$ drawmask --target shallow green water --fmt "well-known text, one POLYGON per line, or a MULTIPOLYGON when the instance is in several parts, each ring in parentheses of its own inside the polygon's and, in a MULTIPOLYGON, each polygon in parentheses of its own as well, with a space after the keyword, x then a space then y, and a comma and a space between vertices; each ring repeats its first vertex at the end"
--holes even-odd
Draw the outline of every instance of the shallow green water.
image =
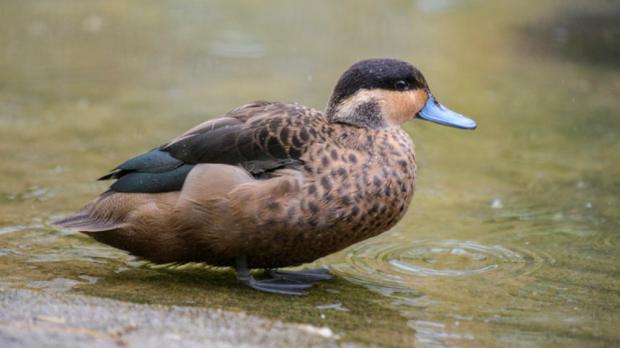
POLYGON ((205 306, 244 311, 276 319, 330 326, 346 340, 391 345, 446 346, 529 346, 533 345, 612 346, 620 342, 620 155, 620 59, 620 7, 609 1, 503 1, 422 0, 381 2, 250 2, 91 2, 3 1, 0 9, 0 285, 87 294, 140 302, 205 306), (353 61, 378 55, 407 59, 421 68, 441 102, 478 120, 479 128, 471 133, 417 121, 407 126, 417 148, 419 164, 418 192, 406 218, 391 231, 322 260, 339 278, 319 286, 307 298, 293 299, 254 293, 237 285, 231 272, 192 266, 181 269, 156 269, 80 235, 54 229, 49 221, 76 210, 106 187, 92 180, 127 158, 159 144, 198 123, 248 101, 258 99, 296 101, 322 109, 339 74, 353 61))

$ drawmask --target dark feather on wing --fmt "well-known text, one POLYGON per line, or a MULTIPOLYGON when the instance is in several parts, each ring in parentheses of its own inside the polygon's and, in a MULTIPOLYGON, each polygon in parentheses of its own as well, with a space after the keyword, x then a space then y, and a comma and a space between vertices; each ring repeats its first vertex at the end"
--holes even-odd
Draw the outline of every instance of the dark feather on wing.
POLYGON ((283 139, 279 136, 282 127, 287 127, 289 118, 288 109, 291 105, 263 102, 257 102, 233 110, 220 118, 208 121, 191 129, 179 137, 168 143, 147 153, 135 157, 118 166, 114 171, 101 177, 100 180, 117 179, 110 189, 119 192, 144 192, 149 193, 175 191, 181 189, 187 175, 194 165, 200 163, 217 163, 239 165, 258 178, 268 177, 270 172, 282 168, 301 166, 301 151, 287 143, 288 139, 283 139))

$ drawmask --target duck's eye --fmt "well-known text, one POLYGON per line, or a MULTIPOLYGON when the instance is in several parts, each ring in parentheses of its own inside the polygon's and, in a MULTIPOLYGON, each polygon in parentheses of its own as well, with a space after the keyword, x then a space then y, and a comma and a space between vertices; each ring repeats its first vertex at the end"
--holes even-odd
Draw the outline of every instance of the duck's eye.
POLYGON ((394 86, 396 90, 408 90, 409 88, 409 83, 403 80, 399 80, 395 82, 394 86))

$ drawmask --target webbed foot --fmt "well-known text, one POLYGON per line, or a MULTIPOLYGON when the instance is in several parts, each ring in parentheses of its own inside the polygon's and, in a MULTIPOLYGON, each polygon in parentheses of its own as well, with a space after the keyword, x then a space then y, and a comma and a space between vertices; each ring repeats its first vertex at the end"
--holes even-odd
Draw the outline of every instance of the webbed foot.
POLYGON ((305 289, 312 287, 312 284, 305 283, 301 281, 276 277, 262 280, 258 280, 253 277, 249 271, 245 257, 238 257, 236 260, 237 279, 242 283, 254 289, 265 292, 288 295, 294 295, 299 296, 306 295, 305 289))
POLYGON ((321 267, 319 268, 311 269, 293 272, 291 271, 287 271, 269 270, 269 273, 273 278, 289 280, 289 281, 308 282, 327 280, 333 279, 333 276, 329 272, 329 270, 325 267, 321 267))
POLYGON ((274 278, 262 280, 257 280, 250 276, 249 279, 245 279, 238 277, 239 280, 246 285, 254 289, 265 292, 288 295, 295 295, 297 296, 306 295, 305 289, 312 287, 312 284, 310 284, 274 278))

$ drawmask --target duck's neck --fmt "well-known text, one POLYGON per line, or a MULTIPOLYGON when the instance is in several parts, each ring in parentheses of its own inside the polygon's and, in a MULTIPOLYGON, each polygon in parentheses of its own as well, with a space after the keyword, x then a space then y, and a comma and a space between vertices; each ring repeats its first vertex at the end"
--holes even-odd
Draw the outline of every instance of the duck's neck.
POLYGON ((389 127, 389 123, 385 120, 383 109, 378 97, 371 91, 362 91, 344 100, 340 101, 332 99, 328 105, 326 111, 326 115, 331 122, 348 124, 354 126, 375 129, 383 129, 389 127))

